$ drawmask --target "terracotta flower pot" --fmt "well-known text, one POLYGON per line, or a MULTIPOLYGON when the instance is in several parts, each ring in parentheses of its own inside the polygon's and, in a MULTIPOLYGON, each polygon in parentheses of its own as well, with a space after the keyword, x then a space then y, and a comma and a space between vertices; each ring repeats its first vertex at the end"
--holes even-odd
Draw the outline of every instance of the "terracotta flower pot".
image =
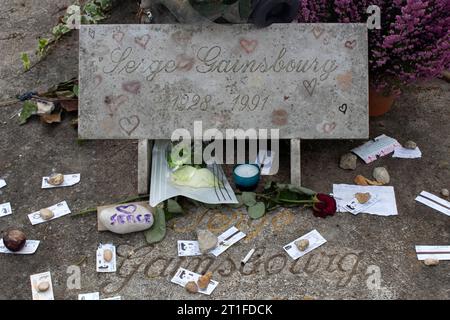
POLYGON ((375 89, 371 88, 369 90, 369 116, 374 117, 380 116, 385 114, 386 113, 390 110, 392 105, 395 100, 395 95, 393 94, 387 96, 382 94, 382 93, 377 92, 375 89))

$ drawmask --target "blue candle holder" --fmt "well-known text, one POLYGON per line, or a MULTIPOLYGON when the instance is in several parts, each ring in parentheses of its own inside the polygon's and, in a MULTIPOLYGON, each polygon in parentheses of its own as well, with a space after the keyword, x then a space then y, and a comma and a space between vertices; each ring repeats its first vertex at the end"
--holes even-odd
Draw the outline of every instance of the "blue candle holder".
POLYGON ((236 186, 239 190, 244 191, 252 191, 256 189, 260 180, 260 167, 256 164, 241 164, 235 166, 233 170, 233 179, 236 186))

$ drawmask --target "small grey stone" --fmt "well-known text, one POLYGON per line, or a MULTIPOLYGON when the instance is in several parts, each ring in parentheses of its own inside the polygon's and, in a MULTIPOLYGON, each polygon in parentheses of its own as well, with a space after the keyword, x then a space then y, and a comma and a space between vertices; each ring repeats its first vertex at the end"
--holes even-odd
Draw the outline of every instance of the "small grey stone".
POLYGON ((447 197, 449 197, 450 193, 449 190, 444 188, 444 189, 441 190, 441 192, 442 196, 447 197))
POLYGON ((408 141, 404 144, 404 148, 413 150, 417 148, 417 144, 413 141, 408 141))
POLYGON ((357 156, 351 153, 347 153, 342 156, 340 160, 340 168, 348 170, 355 170, 356 168, 357 156))
POLYGON ((216 236, 208 230, 199 229, 198 231, 197 229, 197 234, 199 245, 200 250, 203 254, 207 253, 213 249, 218 245, 218 240, 217 236, 216 236))
POLYGON ((386 168, 382 167, 376 167, 373 171, 373 176, 376 180, 377 182, 385 184, 388 184, 390 180, 390 177, 388 172, 386 168))

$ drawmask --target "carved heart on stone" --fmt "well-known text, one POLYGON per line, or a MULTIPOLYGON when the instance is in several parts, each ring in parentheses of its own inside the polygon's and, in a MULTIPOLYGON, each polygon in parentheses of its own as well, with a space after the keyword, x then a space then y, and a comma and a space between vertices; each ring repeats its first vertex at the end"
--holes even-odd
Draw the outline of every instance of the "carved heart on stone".
POLYGON ((117 43, 122 44, 122 41, 125 35, 123 32, 119 31, 118 32, 114 32, 113 37, 113 38, 117 43))
POLYGON ((99 222, 107 229, 112 232, 120 234, 124 234, 141 231, 148 229, 153 225, 154 219, 152 213, 144 206, 137 204, 130 204, 126 205, 122 205, 118 206, 114 205, 103 209, 99 213, 99 222))
POLYGON ((312 96, 314 92, 315 88, 317 84, 317 78, 315 78, 310 81, 306 80, 303 81, 303 84, 309 95, 312 96))
POLYGON ((150 37, 149 35, 145 35, 141 37, 136 37, 135 39, 135 43, 142 47, 144 49, 146 49, 146 47, 150 39, 150 37))
POLYGON ((312 30, 312 32, 315 38, 318 39, 321 37, 325 30, 322 28, 315 26, 312 30))
POLYGON ((347 104, 343 103, 345 104, 343 104, 339 107, 339 111, 343 113, 344 114, 346 114, 348 108, 347 104))
POLYGON ((88 33, 91 38, 94 39, 95 37, 95 30, 94 30, 90 28, 89 29, 88 33))
POLYGON ((345 42, 345 47, 349 49, 353 49, 356 45, 356 40, 349 40, 345 42))
POLYGON ((127 96, 123 95, 120 95, 115 97, 107 96, 104 101, 106 105, 107 105, 111 115, 115 114, 120 106, 125 103, 129 100, 127 96))
POLYGON ((241 39, 240 42, 241 47, 244 49, 247 54, 253 53, 256 48, 258 44, 257 40, 253 40, 241 39))
POLYGON ((140 120, 138 116, 134 115, 133 116, 127 117, 120 119, 119 124, 122 130, 127 133, 128 136, 132 136, 131 135, 138 127, 140 123, 140 120))
POLYGON ((133 94, 140 94, 141 84, 139 81, 130 81, 122 84, 122 88, 126 91, 133 94))

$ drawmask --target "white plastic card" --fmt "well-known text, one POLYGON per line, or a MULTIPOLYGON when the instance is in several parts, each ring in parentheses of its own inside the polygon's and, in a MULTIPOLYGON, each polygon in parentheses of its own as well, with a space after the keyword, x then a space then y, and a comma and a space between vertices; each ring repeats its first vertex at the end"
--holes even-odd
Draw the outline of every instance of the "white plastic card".
POLYGON ((112 244, 102 244, 100 243, 97 250, 96 256, 97 266, 96 268, 97 272, 116 272, 116 249, 114 245, 112 244), (105 261, 104 256, 104 251, 109 249, 112 253, 112 257, 111 261, 105 261))
POLYGON ((94 292, 92 293, 79 294, 78 296, 78 300, 100 300, 100 297, 99 292, 94 292))
POLYGON ((422 154, 419 148, 417 147, 414 149, 408 149, 403 147, 399 147, 394 150, 394 152, 393 157, 396 158, 413 159, 417 158, 421 158, 422 154))
POLYGON ((6 186, 7 185, 5 180, 4 179, 0 179, 0 189, 6 186))
POLYGON ((0 217, 3 217, 12 214, 12 210, 11 205, 8 201, 7 203, 0 204, 0 217))
POLYGON ((34 225, 50 221, 58 218, 71 213, 71 212, 66 201, 63 201, 59 203, 52 206, 47 209, 51 210, 54 214, 54 216, 50 219, 46 220, 42 219, 40 215, 40 211, 37 211, 32 213, 28 215, 30 221, 32 225, 34 225))
POLYGON ((202 255, 201 251, 200 250, 198 241, 179 240, 177 243, 178 249, 178 256, 182 257, 185 256, 197 256, 202 255))
POLYGON ((448 216, 450 216, 450 202, 446 200, 436 196, 428 192, 424 191, 422 191, 419 196, 417 196, 415 200, 436 210, 448 216))
POLYGON ((379 200, 376 195, 371 195, 370 199, 369 199, 366 203, 362 204, 355 198, 353 198, 350 202, 343 206, 343 209, 353 214, 354 215, 356 215, 361 212, 364 212, 369 208, 379 201, 379 200))
POLYGON ((450 260, 450 245, 431 246, 427 245, 416 245, 415 247, 417 255, 418 260, 432 259, 443 260, 450 260))
POLYGON ((290 257, 295 260, 301 257, 322 245, 327 242, 325 238, 322 237, 320 233, 316 230, 312 230, 312 231, 296 239, 283 247, 290 257), (305 251, 300 251, 295 244, 295 242, 299 240, 303 240, 304 239, 308 239, 309 241, 309 245, 306 249, 305 251))
POLYGON ((20 250, 15 252, 11 251, 5 247, 3 240, 4 239, 0 239, 0 253, 10 254, 25 255, 34 254, 39 246, 40 242, 39 240, 26 240, 24 247, 20 250))
POLYGON ((64 175, 64 182, 60 185, 53 185, 48 182, 49 177, 43 177, 42 180, 42 184, 41 188, 44 189, 54 188, 67 187, 72 186, 80 182, 81 176, 81 174, 68 174, 64 175))
POLYGON ((33 300, 54 300, 52 281, 50 272, 43 272, 45 273, 35 274, 30 276, 31 285, 32 289, 32 296, 33 300), (46 282, 47 282, 49 286, 47 290, 42 292, 38 290, 39 284, 46 282))
MULTIPOLYGON (((193 281, 197 283, 198 279, 202 276, 199 274, 195 273, 183 268, 179 268, 175 275, 171 280, 171 282, 179 285, 183 287, 185 287, 185 286, 188 282, 193 281)), ((200 287, 198 292, 203 294, 210 295, 214 290, 217 287, 218 283, 217 281, 211 280, 207 288, 201 291, 200 287)))

